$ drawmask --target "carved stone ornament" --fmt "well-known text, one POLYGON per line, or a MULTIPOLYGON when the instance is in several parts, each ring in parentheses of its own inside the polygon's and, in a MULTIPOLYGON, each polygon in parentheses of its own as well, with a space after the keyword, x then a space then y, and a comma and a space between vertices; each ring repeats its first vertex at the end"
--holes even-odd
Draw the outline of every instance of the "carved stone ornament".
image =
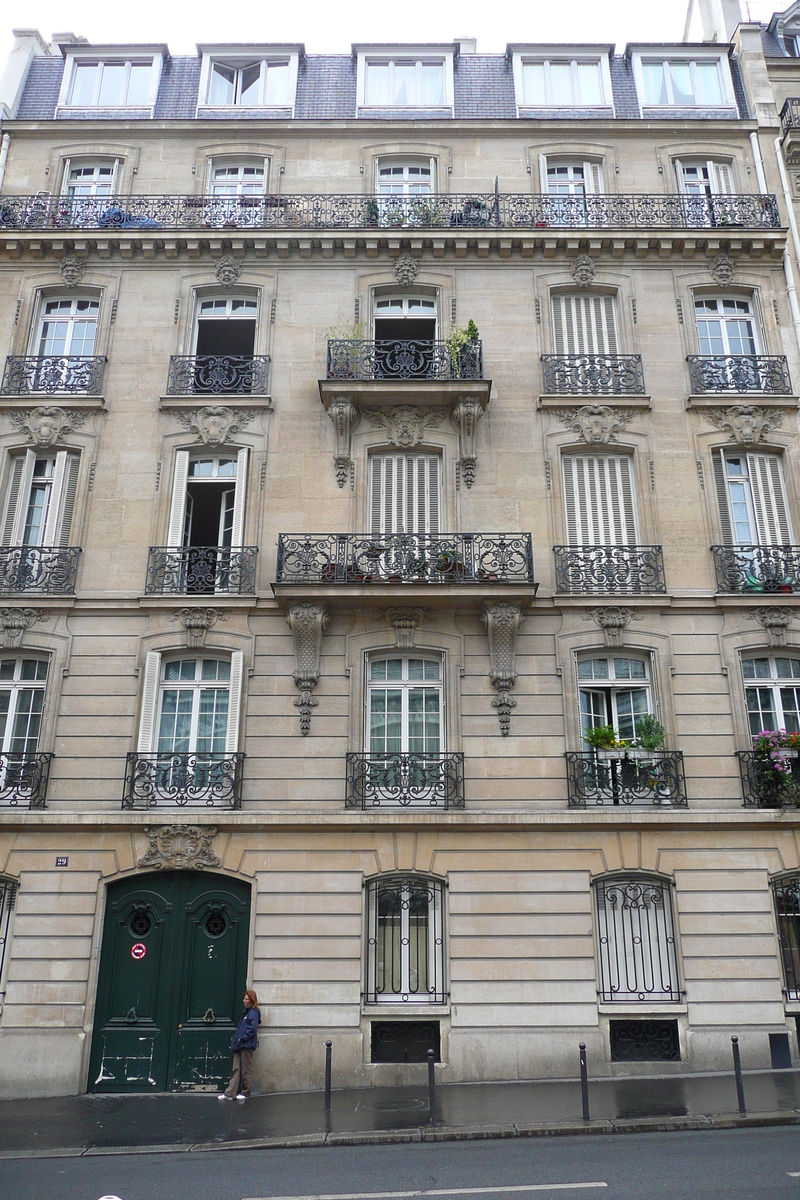
POLYGON ((242 268, 242 264, 241 260, 232 255, 225 255, 215 263, 215 271, 216 277, 221 286, 225 288, 231 288, 238 280, 240 276, 242 268))
POLYGON ((459 453, 462 476, 467 488, 471 488, 474 483, 477 459, 476 444, 476 432, 478 422, 483 414, 482 405, 477 400, 462 399, 454 407, 451 414, 451 421, 459 434, 459 453))
POLYGON ((252 413, 218 405, 186 411, 180 411, 176 414, 182 425, 190 432, 194 432, 205 445, 215 448, 224 444, 229 436, 249 424, 252 419, 252 413))
POLYGON ((787 628, 794 618, 795 612, 788 607, 780 606, 766 606, 757 608, 754 613, 747 614, 747 619, 757 621, 768 634, 771 646, 781 647, 786 645, 787 628))
POLYGON ((322 606, 310 602, 297 605, 290 609, 287 618, 294 639, 295 657, 294 681, 301 694, 294 702, 300 713, 301 736, 309 734, 312 711, 319 703, 312 693, 319 680, 322 636, 329 623, 328 614, 322 606))
POLYGON ((79 410, 66 410, 57 406, 41 406, 36 409, 11 413, 11 421, 14 426, 25 434, 33 445, 42 448, 48 448, 61 440, 84 422, 86 414, 79 410))
POLYGON ((608 606, 593 609, 582 619, 592 621, 603 631, 606 647, 615 648, 622 646, 624 631, 631 620, 641 620, 640 616, 631 609, 617 606, 608 606))
POLYGON ((172 614, 172 620, 180 620, 187 633, 187 644, 189 648, 196 649, 202 648, 205 644, 207 632, 219 621, 226 621, 227 617, 217 609, 210 607, 197 608, 185 607, 172 614))
POLYGON ((562 425, 572 430, 583 440, 589 444, 600 445, 615 441, 617 433, 625 429, 632 419, 633 414, 625 410, 604 405, 587 405, 576 409, 555 410, 556 417, 562 425))
POLYGON ((35 608, 5 608, 0 611, 0 623, 3 629, 3 649, 15 649, 21 645, 25 632, 36 622, 44 619, 46 615, 43 611, 35 608))
POLYGON ((438 428, 446 414, 446 410, 439 409, 425 410, 409 406, 400 406, 389 410, 364 410, 364 414, 373 428, 385 430, 388 442, 393 445, 406 449, 416 446, 422 441, 427 430, 438 428))
POLYGON ((596 262, 588 255, 580 255, 573 263, 570 269, 570 273, 577 284, 579 288, 588 287, 594 280, 596 273, 596 262))
POLYGON ((515 660, 517 633, 523 621, 520 606, 503 602, 485 606, 482 615, 482 622, 488 636, 490 659, 490 679, 498 694, 491 702, 498 712, 501 736, 507 736, 510 730, 510 712, 516 705, 516 701, 510 693, 516 681, 515 660))
POLYGON ((707 420, 715 427, 730 434, 739 445, 746 446, 756 445, 773 430, 781 426, 783 418, 781 411, 766 409, 751 405, 735 405, 725 409, 709 410, 706 414, 707 420))
POLYGON ((735 275, 736 267, 734 260, 728 254, 720 253, 714 257, 709 264, 709 270, 716 283, 723 287, 727 287, 732 281, 735 275))
POLYGON ((395 261, 393 265, 394 274, 400 286, 406 288, 411 286, 414 282, 417 276, 419 268, 417 260, 407 253, 399 256, 395 261))
POLYGON ((433 620, 432 614, 426 609, 419 607, 396 608, 392 607, 380 613, 380 618, 385 620, 394 627, 396 636, 396 644, 399 649, 413 649, 415 631, 423 620, 433 620))
POLYGON ((86 268, 86 262, 69 253, 63 257, 59 263, 59 271, 63 284, 68 288, 76 287, 82 280, 85 274, 86 268))
POLYGON ((217 826, 177 825, 144 826, 143 831, 149 839, 150 847, 138 861, 137 865, 142 868, 193 870, 222 867, 221 861, 212 849, 211 844, 217 832, 217 826))
POLYGON ((328 409, 328 415, 334 424, 335 438, 334 466, 338 487, 343 488, 350 473, 351 467, 351 434, 360 421, 361 413, 349 398, 343 397, 333 400, 328 409))

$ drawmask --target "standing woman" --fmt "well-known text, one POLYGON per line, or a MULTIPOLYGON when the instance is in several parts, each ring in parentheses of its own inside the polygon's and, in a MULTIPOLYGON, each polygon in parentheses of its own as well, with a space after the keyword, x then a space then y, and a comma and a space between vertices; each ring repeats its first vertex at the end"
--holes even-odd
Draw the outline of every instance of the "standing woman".
POLYGON ((257 1034, 261 1019, 256 993, 250 988, 244 994, 243 1002, 245 1010, 240 1020, 230 1048, 234 1051, 233 1070, 227 1089, 217 1096, 219 1100, 237 1100, 242 1101, 250 1097, 252 1078, 252 1060, 253 1054, 258 1045, 257 1034))

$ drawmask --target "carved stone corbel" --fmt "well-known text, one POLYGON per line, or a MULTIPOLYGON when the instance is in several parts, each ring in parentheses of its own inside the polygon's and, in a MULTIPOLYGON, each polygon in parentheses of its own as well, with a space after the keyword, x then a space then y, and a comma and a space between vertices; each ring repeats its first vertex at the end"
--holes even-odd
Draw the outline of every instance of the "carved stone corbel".
POLYGON ((459 435, 459 455, 462 474, 466 487, 471 488, 474 482, 477 457, 476 450, 476 434, 477 424, 483 414, 483 408, 477 400, 469 399, 460 399, 451 412, 451 420, 459 435))
POLYGON ((360 421, 360 411, 348 397, 341 397, 332 401, 328 409, 328 416, 333 422, 335 433, 335 446, 334 461, 336 478, 340 488, 343 488, 351 470, 351 434, 360 421))
POLYGON ((787 629, 795 615, 795 611, 786 606, 765 606, 757 608, 755 612, 748 614, 748 619, 757 621, 767 632, 771 646, 782 647, 786 645, 787 629))
POLYGON ((0 624, 3 630, 3 649, 15 649, 21 645, 25 632, 36 622, 44 619, 45 613, 41 610, 34 608, 5 608, 0 611, 0 624))
POLYGON ((385 619, 394 627, 396 636, 396 644, 399 649, 413 649, 415 631, 424 619, 433 619, 430 612, 421 607, 393 608, 385 609, 380 615, 381 619, 385 619))
POLYGON ((294 681, 301 694, 293 703, 299 709, 301 736, 308 736, 312 711, 319 703, 312 693, 319 680, 322 636, 329 623, 329 617, 323 606, 308 602, 291 607, 286 620, 293 634, 295 653, 294 681))
POLYGON ((509 694, 516 681, 515 660, 517 633, 523 619, 520 607, 510 603, 502 602, 492 605, 487 605, 482 612, 482 622, 488 636, 490 659, 490 679, 498 694, 492 701, 492 705, 497 710, 502 736, 507 736, 510 730, 510 714, 517 701, 509 694))
POLYGON ((610 648, 620 648, 623 644, 624 632, 631 620, 640 620, 641 618, 630 608, 615 606, 602 607, 594 608, 582 619, 592 621, 603 631, 606 646, 610 648))
POLYGON ((203 608, 184 607, 173 614, 172 619, 181 621, 187 633, 187 644, 189 648, 198 649, 204 646, 208 630, 214 626, 218 620, 227 621, 226 616, 217 609, 211 607, 203 608))
POLYGON ((148 838, 150 846, 143 856, 138 859, 137 866, 143 868, 182 870, 196 870, 222 867, 222 862, 212 849, 211 843, 217 832, 217 826, 175 825, 144 826, 143 831, 148 838))

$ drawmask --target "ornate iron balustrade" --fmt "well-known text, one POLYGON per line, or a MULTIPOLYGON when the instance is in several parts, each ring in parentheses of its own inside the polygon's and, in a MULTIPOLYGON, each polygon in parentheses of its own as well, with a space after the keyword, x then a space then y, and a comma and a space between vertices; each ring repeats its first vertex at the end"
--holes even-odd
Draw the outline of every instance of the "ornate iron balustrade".
POLYGON ((276 583, 327 584, 387 584, 408 583, 453 584, 534 583, 531 534, 279 534, 276 583))
POLYGON ((438 753, 387 753, 347 753, 346 796, 346 807, 375 808, 381 807, 432 808, 444 809, 464 807, 464 755, 460 752, 438 753))
POLYGON ((145 594, 246 594, 255 592, 257 547, 150 547, 145 594))
POLYGON ((543 390, 547 394, 602 395, 625 394, 643 394, 645 390, 641 355, 584 354, 576 355, 541 355, 543 370, 543 390))
POLYGON ((791 129, 800 128, 800 98, 792 97, 786 99, 781 111, 780 115, 782 135, 785 136, 791 129))
POLYGON ((791 770, 791 774, 776 770, 771 758, 758 757, 753 751, 737 751, 739 763, 744 806, 760 808, 787 808, 800 806, 800 758, 786 758, 791 770))
POLYGON ((266 394, 268 389, 268 371, 270 359, 268 355, 194 355, 190 356, 170 356, 166 395, 213 394, 266 394))
POLYGON ((105 365, 107 360, 105 356, 7 356, 0 391, 1 395, 55 394, 64 393, 95 396, 101 394, 105 365))
POLYGON ((717 588, 718 593, 789 593, 800 590, 800 546, 752 545, 729 546, 715 545, 710 548, 714 558, 717 588))
POLYGON ((483 379, 482 344, 479 340, 462 347, 454 356, 447 342, 421 339, 401 340, 388 339, 375 341, 358 339, 337 339, 328 341, 326 374, 328 379, 374 380, 379 379, 423 380, 436 379, 483 379))
POLYGON ((53 753, 39 753, 5 752, 0 754, 0 806, 17 807, 44 808, 51 764, 53 757, 53 753))
POLYGON ((251 230, 344 229, 367 230, 489 228, 520 230, 540 230, 589 227, 595 229, 681 229, 710 228, 779 229, 782 225, 775 195, 612 195, 562 196, 491 192, 466 194, 437 194, 413 197, 370 196, 347 194, 298 194, 230 197, 172 195, 92 198, 37 195, 0 197, 0 230, 99 229, 108 231, 207 230, 246 228, 251 230))
POLYGON ((23 593, 35 593, 51 595, 68 595, 74 592, 78 560, 81 551, 80 547, 2 546, 0 550, 0 595, 23 593))
POLYGON ((127 761, 122 804, 122 808, 152 808, 160 806, 241 808, 243 752, 218 754, 211 752, 154 752, 150 753, 132 752, 127 754, 127 761))
POLYGON ((682 752, 653 751, 642 757, 633 757, 644 752, 632 751, 630 757, 604 758, 593 752, 566 752, 568 803, 570 807, 614 805, 663 805, 686 806, 687 800, 682 752))
POLYGON ((733 393, 760 392, 768 394, 791 395, 792 389, 786 356, 742 355, 689 355, 686 360, 689 366, 691 389, 693 393, 733 393))
POLYGON ((664 575, 662 547, 658 545, 614 545, 558 546, 554 548, 556 575, 556 589, 558 593, 622 593, 626 594, 647 593, 662 593, 666 591, 664 575))

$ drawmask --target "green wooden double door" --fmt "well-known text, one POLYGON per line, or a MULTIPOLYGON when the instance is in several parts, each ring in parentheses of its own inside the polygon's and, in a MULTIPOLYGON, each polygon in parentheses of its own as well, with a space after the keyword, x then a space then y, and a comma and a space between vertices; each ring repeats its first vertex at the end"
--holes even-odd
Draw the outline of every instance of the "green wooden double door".
POLYGON ((170 1091, 217 1087, 229 1078, 231 1067, 231 1039, 243 1010, 242 997, 246 986, 250 901, 250 887, 238 881, 201 873, 172 871, 113 883, 108 890, 89 1078, 89 1090, 108 1092, 170 1091))

